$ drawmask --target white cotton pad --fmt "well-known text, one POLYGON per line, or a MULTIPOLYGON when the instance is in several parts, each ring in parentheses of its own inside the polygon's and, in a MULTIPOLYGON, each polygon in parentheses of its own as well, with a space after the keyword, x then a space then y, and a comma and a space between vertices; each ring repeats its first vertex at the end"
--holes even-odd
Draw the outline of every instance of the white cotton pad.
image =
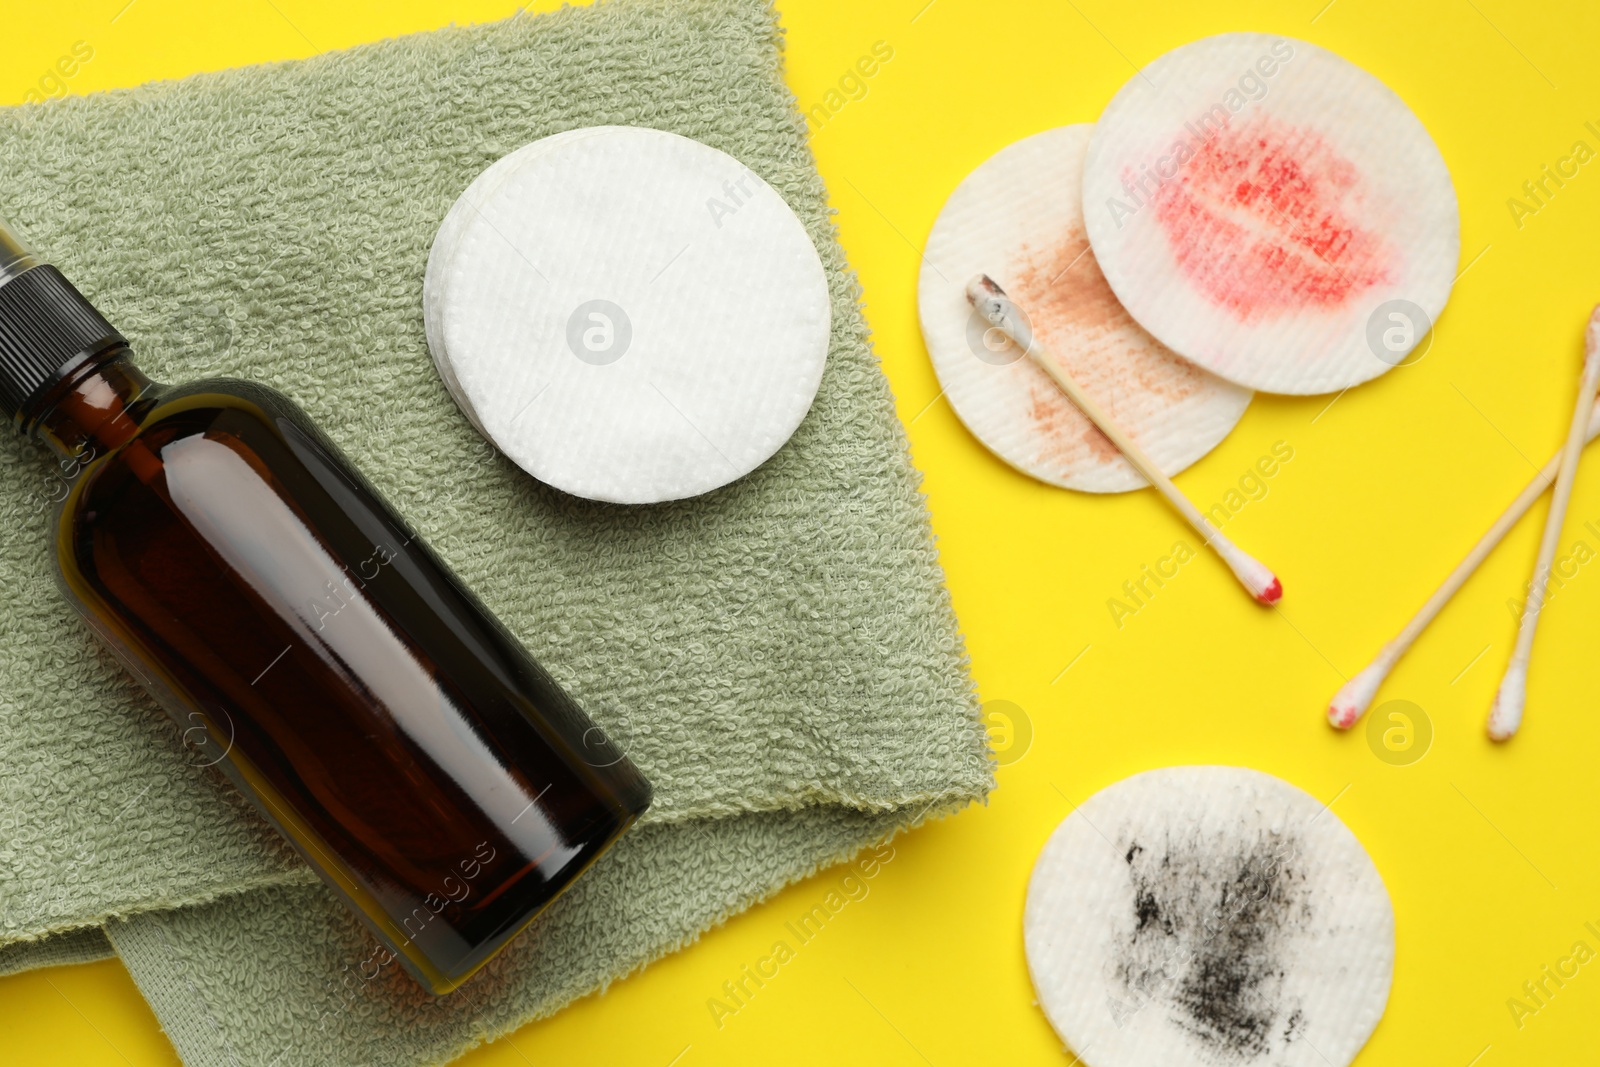
POLYGON ((1359 841, 1322 802, 1275 777, 1243 767, 1189 766, 1148 771, 1116 783, 1089 798, 1057 827, 1035 864, 1023 919, 1026 955, 1039 1002, 1058 1034, 1089 1067, 1179 1067, 1190 1064, 1277 1067, 1345 1067, 1364 1045, 1385 1010, 1394 964, 1394 917, 1385 886, 1359 841))
POLYGON ((1443 311, 1459 259, 1459 216, 1454 188, 1442 157, 1420 121, 1390 89, 1357 66, 1309 42, 1236 32, 1199 40, 1157 58, 1119 90, 1097 123, 1085 166, 1082 194, 1089 238, 1112 289, 1140 324, 1178 353, 1231 380, 1264 391, 1309 395, 1348 388, 1398 366, 1443 311))
POLYGON ((735 159, 698 142, 661 131, 630 127, 600 127, 563 133, 526 146, 493 165, 472 184, 444 221, 430 256, 423 297, 428 341, 444 382, 468 418, 498 447, 533 476, 574 495, 617 503, 651 503, 693 496, 723 486, 759 466, 787 441, 810 408, 821 379, 830 336, 831 308, 824 270, 804 226, 777 193, 735 159))
POLYGON ((585 128, 556 134, 531 143, 503 157, 484 170, 456 201, 441 224, 431 248, 424 279, 424 317, 426 337, 434 363, 448 389, 469 420, 482 432, 482 428, 460 389, 444 351, 442 313, 443 292, 464 223, 476 213, 479 205, 498 185, 517 163, 564 141, 590 134, 597 128, 585 128))
POLYGON ((922 332, 935 372, 957 416, 984 445, 1015 468, 1051 484, 1091 492, 1125 492, 1148 484, 1038 365, 975 314, 964 295, 967 281, 979 272, 993 277, 1027 315, 1036 336, 1100 405, 1171 476, 1214 448, 1240 420, 1252 393, 1219 379, 1173 354, 1136 324, 1118 302, 1101 273, 1084 231, 1079 182, 1091 126, 1077 125, 1049 130, 1009 145, 982 163, 953 191, 935 223, 925 248, 918 292, 922 332))
POLYGON ((442 309, 445 290, 463 226, 478 210, 478 205, 495 190, 517 163, 565 141, 594 133, 594 127, 551 134, 499 158, 475 178, 446 214, 427 256, 427 271, 422 278, 422 323, 427 334, 427 348, 446 387, 469 422, 483 432, 475 413, 464 395, 445 355, 445 328, 442 309))

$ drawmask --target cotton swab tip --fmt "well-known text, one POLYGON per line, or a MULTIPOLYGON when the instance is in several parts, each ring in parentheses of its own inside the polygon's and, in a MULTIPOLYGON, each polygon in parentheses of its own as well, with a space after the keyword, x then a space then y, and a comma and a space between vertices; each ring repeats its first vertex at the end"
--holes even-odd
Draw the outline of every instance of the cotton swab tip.
POLYGON ((1494 741, 1505 741, 1515 735, 1522 721, 1526 697, 1526 666, 1515 662, 1508 668, 1496 696, 1488 721, 1488 734, 1494 741))
POLYGON ((1283 596, 1283 584, 1271 569, 1240 549, 1218 531, 1213 530, 1210 536, 1212 546, 1227 564, 1239 581, 1257 602, 1268 606, 1275 605, 1283 596))
POLYGON ((1387 665, 1375 661, 1351 678, 1340 688, 1330 703, 1327 714, 1330 724, 1338 729, 1345 730, 1353 726, 1367 710, 1388 673, 1387 665))
POLYGON ((1003 328, 1008 325, 1009 311, 1014 306, 1000 286, 986 274, 980 274, 973 277, 967 284, 965 292, 967 299, 980 316, 994 326, 1003 328))
POLYGON ((1597 305, 1591 315, 1586 334, 1586 356, 1593 358, 1600 353, 1600 304, 1597 305))
POLYGON ((984 273, 979 273, 971 278, 967 285, 967 292, 969 300, 975 302, 984 297, 1002 297, 1006 295, 1004 291, 991 277, 984 273))

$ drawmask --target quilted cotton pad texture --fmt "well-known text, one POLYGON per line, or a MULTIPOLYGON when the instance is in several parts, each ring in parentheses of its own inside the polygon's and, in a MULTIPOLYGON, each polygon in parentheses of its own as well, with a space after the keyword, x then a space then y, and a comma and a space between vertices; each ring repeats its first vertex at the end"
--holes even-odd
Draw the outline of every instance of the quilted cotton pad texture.
POLYGON ((1345 1067, 1364 1045, 1387 1005, 1394 960, 1394 915, 1384 883, 1358 840, 1322 802, 1278 778, 1244 767, 1194 766, 1148 770, 1096 793, 1060 824, 1041 853, 1030 881, 1024 917, 1025 947, 1040 1005, 1061 1037, 1090 1067, 1173 1067, 1214 1064, 1272 1067, 1345 1067))
POLYGON ((1083 173, 1084 212, 1090 240, 1111 287, 1139 323, 1179 354, 1234 382, 1269 393, 1314 394, 1347 388, 1400 366, 1443 311, 1458 267, 1460 223, 1454 187, 1443 158, 1419 119, 1391 89, 1354 64, 1306 41, 1237 32, 1194 41, 1156 59, 1120 88, 1097 122, 1083 173))
POLYGON ((0 929, 4 967, 103 952, 91 931, 103 925, 188 1064, 407 1064, 440 1061, 629 972, 807 872, 987 793, 993 767, 906 442, 874 355, 797 111, 783 82, 776 17, 761 0, 618 1, 477 28, 445 30, 324 56, 0 114, 0 205, 134 342, 140 366, 164 381, 228 372, 274 385, 298 400, 481 598, 626 749, 657 788, 650 814, 534 927, 457 994, 434 1001, 394 966, 374 966, 374 942, 220 778, 184 749, 180 732, 97 647, 55 592, 48 562, 48 457, 24 440, 0 446, 0 589, 8 604, 0 629, 0 929), (796 210, 824 263, 834 315, 827 366, 812 409, 788 444, 746 479, 689 502, 630 509, 581 501, 540 484, 492 450, 455 407, 429 361, 421 307, 424 264, 446 211, 495 159, 553 132, 606 123, 660 127, 720 148, 751 167, 796 210))
POLYGON ((1045 131, 1006 146, 970 173, 949 197, 929 236, 919 279, 919 312, 923 336, 939 380, 955 412, 974 435, 1007 463, 1050 484, 1091 492, 1125 492, 1147 484, 1110 442, 1022 350, 982 323, 965 298, 966 281, 979 272, 993 277, 1027 314, 1035 335, 1167 475, 1176 474, 1209 452, 1234 428, 1251 400, 1250 391, 1219 379, 1170 352, 1133 321, 1106 284, 1084 232, 1079 181, 1092 126, 1074 125, 1045 131))
POLYGON ((444 280, 452 268, 462 229, 511 172, 514 166, 528 157, 542 153, 569 139, 591 135, 592 129, 579 129, 552 135, 518 149, 496 161, 477 177, 451 208, 443 221, 431 247, 424 277, 423 296, 425 334, 436 368, 449 391, 468 419, 482 432, 482 424, 455 376, 445 353, 442 323, 442 301, 445 287, 444 280))
POLYGON ((541 149, 518 153, 478 190, 451 235, 452 251, 431 262, 428 283, 439 291, 424 307, 439 318, 435 354, 464 409, 503 452, 540 480, 585 498, 621 503, 650 503, 699 495, 748 474, 787 440, 813 401, 828 347, 829 299, 824 272, 805 229, 781 197, 738 160, 696 141, 654 129, 613 127, 576 132, 541 149))

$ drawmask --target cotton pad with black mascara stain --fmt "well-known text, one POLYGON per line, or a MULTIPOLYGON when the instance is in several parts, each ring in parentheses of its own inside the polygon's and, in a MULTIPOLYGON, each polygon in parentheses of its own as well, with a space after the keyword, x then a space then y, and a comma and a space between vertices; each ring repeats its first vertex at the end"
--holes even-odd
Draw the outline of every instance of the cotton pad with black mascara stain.
POLYGON ((1395 920, 1385 886, 1362 846, 1326 805, 1288 783, 1256 770, 1195 765, 1148 771, 1096 793, 1062 822, 1043 849, 1030 881, 1024 919, 1025 949, 1040 1005, 1064 1042, 1090 1067, 1345 1067, 1362 1048, 1383 1013, 1392 979, 1395 920))

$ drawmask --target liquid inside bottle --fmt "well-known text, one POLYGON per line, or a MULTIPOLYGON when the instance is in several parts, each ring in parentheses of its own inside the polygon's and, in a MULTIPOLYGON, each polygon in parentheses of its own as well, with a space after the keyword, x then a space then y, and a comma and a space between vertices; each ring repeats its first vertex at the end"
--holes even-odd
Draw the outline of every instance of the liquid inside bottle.
MULTIPOLYGON (((406 968, 436 994, 451 991, 523 928, 646 809, 651 788, 635 768, 289 399, 263 386, 228 379, 161 387, 140 374, 117 337, 98 352, 78 352, 16 410, 16 422, 51 444, 74 476, 60 504, 54 544, 62 588, 92 626, 214 762, 347 901, 406 968)), ((10 322, 30 301, 14 287, 35 284, 47 304, 63 282, 52 268, 35 267, 0 281, 0 358, 10 322)))

